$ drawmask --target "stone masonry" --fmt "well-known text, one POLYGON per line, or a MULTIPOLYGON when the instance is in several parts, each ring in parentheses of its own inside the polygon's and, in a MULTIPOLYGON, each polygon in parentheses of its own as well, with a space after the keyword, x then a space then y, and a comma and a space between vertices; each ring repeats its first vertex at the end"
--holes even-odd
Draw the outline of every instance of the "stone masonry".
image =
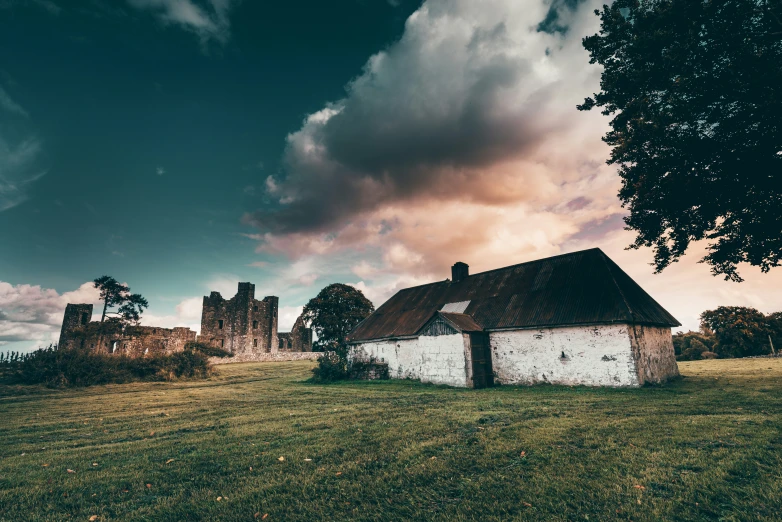
POLYGON ((255 286, 248 282, 239 283, 237 294, 227 301, 216 291, 203 298, 201 333, 198 337, 195 331, 181 327, 171 329, 148 326, 127 326, 123 328, 118 325, 106 324, 102 329, 99 322, 91 322, 93 304, 67 304, 59 344, 63 347, 82 347, 105 353, 122 354, 132 356, 183 351, 187 343, 197 341, 224 349, 236 355, 247 355, 283 352, 312 352, 312 330, 306 327, 301 317, 297 319, 291 332, 278 333, 278 296, 269 296, 257 301, 254 296, 255 286))
POLYGON ((204 297, 202 315, 200 341, 217 347, 221 347, 236 355, 245 354, 276 353, 280 350, 304 352, 312 351, 312 331, 304 326, 301 316, 297 320, 291 333, 278 333, 278 296, 268 296, 256 301, 254 294, 255 285, 248 283, 239 283, 237 294, 227 301, 216 291, 204 297))
POLYGON ((278 350, 288 352, 307 352, 312 350, 312 330, 306 327, 301 316, 295 322, 290 333, 278 333, 278 350))
POLYGON ((148 326, 126 326, 124 329, 113 323, 107 323, 103 329, 99 329, 99 323, 90 321, 93 310, 93 304, 67 304, 59 342, 60 347, 76 347, 85 348, 104 353, 139 356, 170 353, 183 351, 186 343, 196 341, 196 332, 188 328, 178 327, 172 329, 148 326))

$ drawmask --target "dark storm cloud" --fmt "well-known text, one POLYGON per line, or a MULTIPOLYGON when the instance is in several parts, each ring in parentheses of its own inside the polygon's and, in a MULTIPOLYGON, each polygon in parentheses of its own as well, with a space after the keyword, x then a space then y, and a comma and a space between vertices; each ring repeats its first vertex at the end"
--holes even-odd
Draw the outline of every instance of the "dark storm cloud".
POLYGON ((496 165, 529 155, 535 148, 570 125, 570 113, 553 105, 565 88, 561 66, 547 59, 547 50, 560 38, 535 29, 552 7, 539 2, 522 9, 512 1, 496 1, 483 4, 429 0, 408 21, 403 39, 369 59, 361 75, 348 85, 346 97, 309 117, 300 130, 290 135, 285 156, 286 178, 275 184, 280 207, 259 211, 245 218, 266 232, 279 233, 321 232, 338 227, 383 203, 435 199, 506 203, 524 196, 499 192, 493 184, 506 181, 507 173, 493 174, 496 165))
POLYGON ((559 33, 566 34, 570 28, 564 20, 567 18, 566 14, 574 12, 585 0, 552 0, 550 6, 545 18, 540 23, 537 28, 540 31, 551 33, 559 33))

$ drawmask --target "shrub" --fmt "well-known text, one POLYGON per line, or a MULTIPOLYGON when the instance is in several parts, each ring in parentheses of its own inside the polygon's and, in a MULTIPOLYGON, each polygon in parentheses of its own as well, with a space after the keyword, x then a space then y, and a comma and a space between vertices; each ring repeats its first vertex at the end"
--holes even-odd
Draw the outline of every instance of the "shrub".
POLYGON ((677 332, 672 338, 677 361, 700 360, 703 352, 710 352, 715 345, 716 341, 713 335, 707 333, 689 331, 691 332, 677 332))
POLYGON ((43 384, 50 387, 74 387, 137 381, 151 381, 170 380, 182 378, 205 378, 209 373, 208 357, 200 352, 192 350, 176 353, 143 358, 134 358, 93 352, 82 348, 67 348, 59 349, 55 346, 50 346, 19 357, 13 362, 5 364, 4 381, 22 384, 43 384))
POLYGON ((169 355, 161 355, 152 359, 153 363, 158 369, 158 375, 168 380, 184 378, 204 378, 208 376, 209 372, 208 355, 199 351, 191 350, 184 350, 186 351, 174 353, 169 355))
POLYGON ((347 357, 343 350, 325 352, 320 358, 317 366, 313 370, 313 381, 318 382, 329 382, 347 379, 349 372, 347 357))
POLYGON ((368 360, 361 358, 348 358, 348 348, 343 345, 332 351, 325 352, 323 356, 319 359, 318 364, 313 370, 313 382, 330 382, 348 379, 368 379, 373 378, 388 379, 388 364, 380 363, 372 356, 368 360))
POLYGON ((234 354, 224 349, 203 343, 194 341, 185 343, 185 350, 198 352, 209 357, 218 357, 220 358, 233 357, 234 354))

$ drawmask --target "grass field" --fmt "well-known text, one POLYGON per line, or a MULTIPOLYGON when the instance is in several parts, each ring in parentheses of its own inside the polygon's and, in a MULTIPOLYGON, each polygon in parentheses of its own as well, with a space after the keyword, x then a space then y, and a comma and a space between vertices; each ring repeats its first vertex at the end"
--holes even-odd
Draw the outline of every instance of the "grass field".
POLYGON ((615 390, 548 386, 461 390, 403 381, 357 382, 324 385, 306 384, 312 362, 224 365, 209 381, 174 383, 142 383, 60 391, 31 387, 0 387, 0 520, 170 520, 676 520, 780 520, 782 508, 782 360, 757 359, 680 362, 683 380, 663 387, 615 390))

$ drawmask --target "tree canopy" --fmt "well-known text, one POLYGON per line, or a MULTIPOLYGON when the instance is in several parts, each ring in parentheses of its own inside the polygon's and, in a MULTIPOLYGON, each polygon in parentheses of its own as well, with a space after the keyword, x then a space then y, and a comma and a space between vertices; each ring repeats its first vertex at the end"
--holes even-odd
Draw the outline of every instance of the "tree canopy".
POLYGON ((782 338, 782 321, 780 321, 780 313, 774 313, 767 316, 753 308, 736 306, 722 306, 712 310, 707 310, 701 314, 701 329, 707 332, 712 332, 716 341, 713 350, 722 357, 744 357, 770 354, 772 339, 776 343, 774 348, 779 349, 780 336, 782 338))
POLYGON ((130 289, 127 285, 120 283, 112 277, 105 275, 94 280, 94 287, 100 290, 100 298, 104 303, 101 320, 101 324, 105 323, 107 315, 115 315, 115 318, 125 324, 138 324, 142 313, 149 306, 147 301, 141 294, 131 294, 130 289), (116 311, 112 311, 113 307, 118 307, 116 311))
POLYGON ((689 332, 678 332, 672 336, 672 340, 677 360, 697 360, 702 358, 702 354, 708 352, 713 352, 716 341, 712 332, 689 332))
POLYGON ((374 306, 363 294, 360 290, 348 285, 336 283, 323 288, 316 297, 312 298, 304 308, 302 316, 305 322, 309 324, 318 337, 313 346, 315 351, 339 350, 343 348, 348 334, 365 318, 374 311, 374 306))
POLYGON ((608 163, 618 165, 623 184, 618 196, 630 213, 624 221, 637 236, 631 248, 646 246, 654 248, 654 264, 658 273, 682 256, 692 242, 707 239, 709 247, 703 261, 710 265, 713 274, 741 282, 736 266, 745 261, 766 271, 779 265, 782 252, 782 0, 618 0, 596 12, 601 22, 600 32, 582 40, 592 62, 604 66, 599 92, 586 99, 579 111, 601 106, 603 115, 612 115, 611 129, 602 139, 613 148, 608 163))

